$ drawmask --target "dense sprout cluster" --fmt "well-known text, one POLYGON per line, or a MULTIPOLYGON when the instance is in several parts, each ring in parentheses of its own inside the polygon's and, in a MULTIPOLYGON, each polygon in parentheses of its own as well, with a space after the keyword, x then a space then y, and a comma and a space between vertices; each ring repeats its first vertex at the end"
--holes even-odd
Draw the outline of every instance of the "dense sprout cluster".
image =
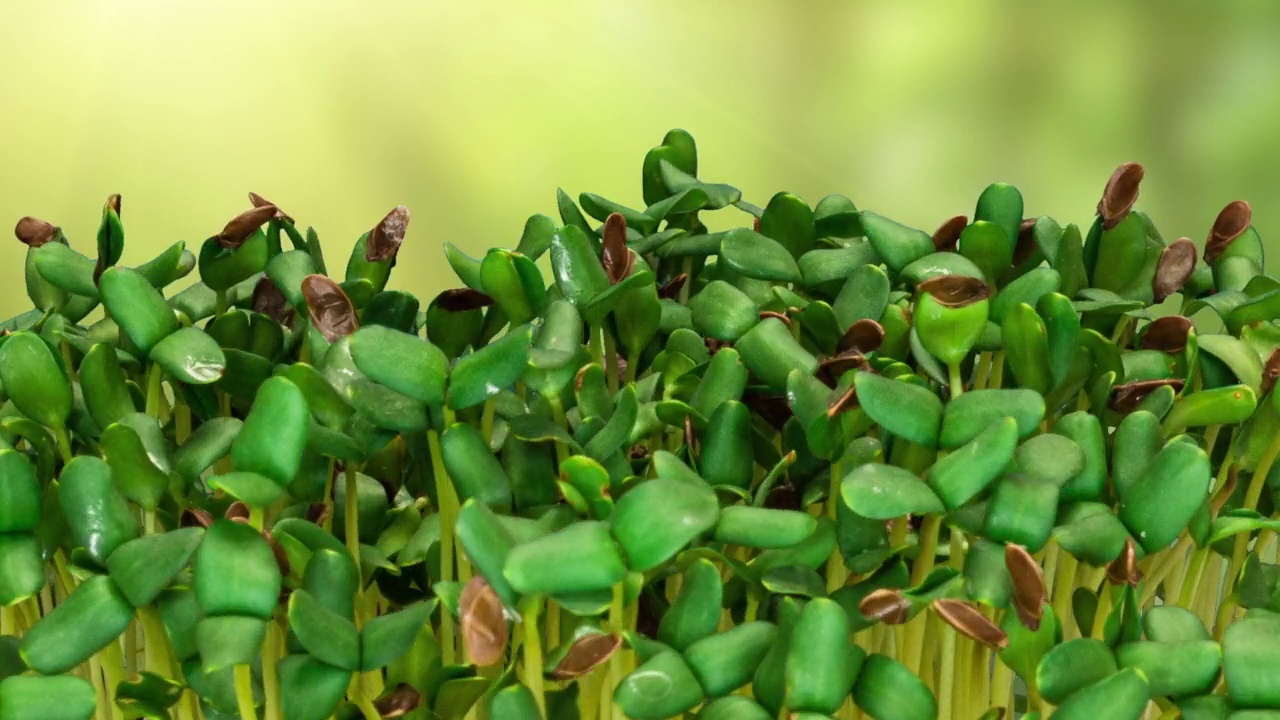
POLYGON ((1169 243, 1137 207, 1142 166, 1127 163, 1108 180, 1088 229, 1026 214, 1019 190, 997 183, 930 235, 830 195, 813 206, 784 191, 757 208, 731 185, 701 181, 693 138, 672 130, 642 163, 642 210, 591 194, 558 195, 559 220, 533 215, 515 247, 472 258, 447 243, 444 255, 462 284, 421 302, 386 285, 410 222, 398 207, 358 239, 342 274, 330 276, 317 234, 261 196, 196 250, 178 242, 152 261, 126 268, 120 196, 107 200, 93 253, 76 251, 58 226, 30 217, 17 222, 33 309, 3 323, 0 357, 0 714, 6 720, 477 718, 496 720, 770 720, 1046 717, 1089 719, 1280 717, 1280 573, 1273 499, 1280 448, 1280 281, 1268 276, 1248 204, 1234 201, 1213 222, 1203 249, 1184 238, 1169 243), (168 290, 194 270, 200 281, 177 292, 168 290))

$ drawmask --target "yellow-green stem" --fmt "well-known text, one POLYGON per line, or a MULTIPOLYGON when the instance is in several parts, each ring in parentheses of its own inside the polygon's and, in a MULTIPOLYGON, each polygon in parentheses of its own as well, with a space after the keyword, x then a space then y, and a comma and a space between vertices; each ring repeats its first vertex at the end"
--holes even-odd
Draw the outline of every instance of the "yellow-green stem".
MULTIPOLYGON (((939 717, 946 718, 954 717, 954 697, 956 662, 956 633, 948 628, 943 632, 941 652, 941 665, 936 696, 938 701, 939 717)), ((962 678, 961 684, 965 683, 962 678)))
POLYGON ((361 555, 360 550, 358 516, 358 487, 357 470, 354 464, 348 462, 344 467, 345 490, 344 515, 344 531, 347 548, 357 568, 357 577, 360 576, 361 555))
MULTIPOLYGON (((429 451, 431 455, 440 510, 441 582, 452 582, 454 578, 454 570, 453 565, 457 499, 443 463, 439 435, 435 430, 429 430, 428 435, 429 451)), ((441 614, 441 645, 443 664, 448 665, 455 664, 457 656, 454 619, 451 613, 445 612, 441 614)))
POLYGON ((72 458, 72 451, 70 435, 65 426, 59 426, 53 428, 56 442, 59 453, 64 465, 70 462, 72 458))
POLYGON ((1051 603, 1055 616, 1061 622, 1064 639, 1070 639, 1074 636, 1071 631, 1075 627, 1074 616, 1071 610, 1071 601, 1075 586, 1074 581, 1079 563, 1077 559, 1066 551, 1061 551, 1051 593, 1051 603))
POLYGON ((964 385, 962 377, 960 364, 957 362, 949 366, 949 373, 950 395, 953 399, 962 395, 964 391, 964 385))
POLYGON ((143 628, 145 641, 144 646, 147 671, 169 680, 175 680, 174 662, 171 655, 167 633, 158 612, 151 608, 140 608, 139 613, 143 628))
POLYGON ((489 445, 492 440, 496 411, 496 396, 487 400, 484 404, 481 425, 481 432, 486 444, 489 445))
MULTIPOLYGON (((1255 510, 1265 487, 1267 477, 1276 458, 1280 451, 1280 434, 1276 434, 1267 448, 1252 476, 1245 495, 1243 507, 1248 510, 1255 510)), ((1232 554, 1226 577, 1228 587, 1234 585, 1243 566, 1249 543, 1250 533, 1246 532, 1236 535, 1232 554)), ((1224 618, 1223 611, 1219 611, 1219 619, 1224 618)), ((1216 629, 1220 633, 1222 629, 1216 629)))
POLYGON ((145 408, 146 414, 154 418, 159 417, 159 409, 162 393, 161 383, 163 375, 163 369, 157 362, 149 368, 148 375, 148 384, 145 399, 146 403, 145 408))
MULTIPOLYGON (((826 572, 827 590, 829 594, 844 586, 848 578, 848 571, 838 545, 832 552, 828 559, 826 572)), ((827 503, 827 515, 834 523, 838 513, 838 504, 841 500, 841 490, 842 472, 840 462, 836 461, 831 465, 827 503)))
POLYGON ((618 356, 615 339, 607 325, 601 327, 601 334, 603 338, 603 350, 605 363, 607 383, 610 393, 616 393, 619 389, 619 371, 618 356))
POLYGON ((527 602, 522 621, 524 633, 524 642, 523 653, 526 684, 534 697, 541 717, 546 717, 545 698, 543 684, 543 654, 540 631, 538 624, 539 615, 544 601, 539 597, 533 597, 527 602))
POLYGON ((273 620, 268 625, 263 647, 262 670, 262 681, 264 693, 264 720, 280 720, 280 689, 277 670, 277 665, 284 653, 284 643, 283 632, 278 621, 273 620))
POLYGON ((925 515, 920 531, 919 553, 912 565, 911 582, 912 586, 918 586, 934 568, 942 515, 935 514, 925 515))
MULTIPOLYGON (((118 641, 112 641, 99 653, 100 661, 102 665, 109 713, 112 720, 123 720, 123 712, 115 702, 114 691, 125 678, 124 664, 120 645, 118 641)), ((249 720, 254 720, 251 715, 249 720)))
POLYGON ((989 388, 997 389, 1002 386, 1004 362, 1004 351, 996 351, 992 357, 992 368, 987 386, 989 388))

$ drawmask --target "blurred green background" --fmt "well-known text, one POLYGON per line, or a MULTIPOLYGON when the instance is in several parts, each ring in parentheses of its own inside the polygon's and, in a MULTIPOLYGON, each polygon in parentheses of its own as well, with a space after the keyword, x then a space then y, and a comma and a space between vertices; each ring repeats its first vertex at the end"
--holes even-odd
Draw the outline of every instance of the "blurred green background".
MULTIPOLYGON (((833 2, 510 0, 41 0, 0 0, 0 218, 7 228, 28 213, 63 226, 75 246, 89 253, 105 196, 122 193, 128 265, 143 262, 176 239, 194 248, 247 205, 249 189, 268 197, 325 239, 331 266, 339 268, 355 239, 399 203, 414 213, 393 285, 426 296, 454 284, 439 247, 449 240, 477 255, 490 246, 513 246, 528 215, 555 212, 555 188, 593 192, 639 207, 640 161, 670 127, 686 127, 698 139, 702 177, 737 184, 756 205, 785 188, 813 203, 831 191, 929 231, 951 214, 970 213, 980 189, 995 179, 1015 183, 1026 195, 1028 212, 1086 224, 1108 175, 1121 161, 1138 160, 1148 167, 1139 207, 1150 212, 1168 239, 1186 235, 1201 244, 1217 211, 1231 199, 1248 199, 1264 239, 1280 221, 1280 42, 1280 4, 1163 2, 833 2)), ((0 317, 23 310, 22 245, 0 241, 0 317)))

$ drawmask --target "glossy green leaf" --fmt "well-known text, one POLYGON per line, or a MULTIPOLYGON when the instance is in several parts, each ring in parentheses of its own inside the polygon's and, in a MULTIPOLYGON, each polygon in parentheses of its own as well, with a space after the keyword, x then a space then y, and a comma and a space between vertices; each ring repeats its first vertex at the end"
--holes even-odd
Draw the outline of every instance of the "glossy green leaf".
POLYGON ((280 660, 278 666, 281 710, 284 716, 293 720, 325 720, 334 714, 351 680, 352 673, 329 665, 308 655, 290 655, 280 660))
POLYGON ((509 556, 503 575, 517 592, 572 593, 606 589, 622 581, 626 574, 626 567, 605 525, 597 522, 577 522, 563 529, 515 547, 509 556))
POLYGON ((459 359, 451 371, 447 395, 448 407, 459 410, 481 404, 504 389, 508 389, 516 383, 524 373, 529 359, 529 351, 532 340, 532 326, 524 325, 509 332, 502 338, 459 359))
POLYGON ((1222 650, 1218 643, 1207 640, 1197 641, 1167 642, 1134 642, 1121 645, 1116 649, 1116 659, 1121 668, 1133 668, 1139 670, 1147 681, 1151 696, 1168 696, 1177 697, 1202 694, 1210 691, 1217 680, 1222 660, 1222 650))
POLYGON ((846 474, 841 482, 841 496, 847 506, 859 515, 874 520, 887 520, 910 514, 940 513, 945 509, 942 503, 925 482, 909 471, 895 466, 870 463, 858 467, 846 474))
POLYGON ((386 666, 410 650, 421 627, 428 622, 436 604, 433 600, 413 604, 401 610, 383 615, 369 621, 361 631, 361 642, 360 669, 364 671, 375 670, 386 666))
POLYGON ((876 265, 864 265, 853 270, 832 303, 832 309, 841 328, 846 329, 860 319, 880 320, 888 304, 890 291, 890 282, 883 269, 876 265))
POLYGON ((736 341, 760 322, 760 307, 747 295, 724 280, 714 280, 690 299, 689 305, 694 328, 700 333, 720 340, 736 341))
POLYGON ((1110 647, 1100 640, 1089 638, 1076 638, 1056 646, 1043 657, 1036 670, 1036 684, 1043 698, 1052 704, 1060 704, 1077 691, 1108 677, 1119 669, 1110 647))
POLYGON ((45 570, 41 544, 38 538, 30 533, 0 533, 0 605, 10 607, 39 593, 46 583, 45 570))
POLYGON ((853 690, 853 697, 859 708, 874 718, 891 718, 903 720, 935 720, 938 710, 932 693, 906 666, 885 655, 871 654, 863 663, 853 690))
POLYGON ((113 480, 110 465, 94 456, 78 456, 65 466, 60 477, 59 487, 60 503, 74 542, 85 549, 94 561, 102 566, 117 547, 138 536, 136 515, 129 507, 113 480))
POLYGON ((650 570, 674 556, 680 549, 699 535, 713 528, 718 518, 719 507, 714 494, 709 488, 703 489, 677 480, 654 479, 633 487, 617 501, 611 524, 611 530, 625 554, 630 569, 637 572, 650 570), (655 525, 651 519, 659 516, 667 519, 664 523, 655 525))
POLYGON ((314 657, 333 666, 352 671, 360 667, 360 635, 355 626, 350 620, 327 609, 305 590, 297 590, 290 595, 288 613, 289 625, 301 645, 314 657))
POLYGON ((94 713, 96 698, 93 686, 81 677, 65 676, 33 677, 15 676, 0 680, 0 720, 88 720, 94 713))
POLYGON ((162 296, 146 279, 135 271, 124 268, 109 268, 98 278, 103 305, 120 328, 143 353, 148 353, 162 340, 179 329, 174 313, 162 296))
POLYGON ((462 501, 474 498, 492 507, 509 507, 511 503, 511 493, 510 482, 498 459, 492 453, 477 427, 468 424, 458 423, 447 428, 441 436, 442 459, 462 501))
POLYGON ((967 392, 947 403, 942 419, 938 442, 942 449, 953 450, 972 440, 993 424, 1005 417, 1012 417, 1016 421, 1019 437, 1027 437, 1037 429, 1045 413, 1044 397, 1033 391, 1024 389, 986 389, 967 392))
POLYGON ((70 384, 49 346, 38 336, 30 332, 22 331, 9 336, 0 348, 0 382, 9 398, 24 415, 47 427, 62 427, 71 411, 72 391, 70 384))
POLYGON ((991 499, 987 507, 984 523, 984 535, 999 542, 1022 545, 1031 553, 1038 552, 1048 541, 1053 529, 1059 497, 1059 487, 1051 482, 1031 477, 1018 475, 1007 475, 996 483, 991 499))
POLYGON ((270 618, 278 600, 282 582, 279 568, 273 552, 259 532, 251 527, 226 520, 216 520, 208 530, 195 555, 193 563, 193 586, 200 606, 207 615, 239 615, 266 620, 270 618), (233 584, 225 582, 227 577, 235 577, 237 581, 233 584))
POLYGON ((373 380, 391 389, 432 406, 443 404, 448 361, 444 353, 432 344, 412 335, 376 325, 368 325, 356 331, 349 340, 351 355, 360 371, 373 380))
POLYGON ((1198 446, 1182 443, 1172 443, 1159 452, 1150 462, 1142 475, 1122 498, 1118 514, 1140 545, 1150 554, 1164 548, 1176 539, 1199 508, 1207 495, 1211 478, 1210 460, 1198 446))
POLYGON ((709 560, 699 559, 690 564, 684 573, 680 593, 660 621, 657 639, 681 652, 694 643, 714 633, 721 616, 724 588, 719 568, 709 560))
POLYGON ((726 232, 721 239, 720 258, 729 268, 745 277, 784 283, 801 282, 801 272, 792 254, 785 245, 743 227, 726 232))
POLYGON ((1059 706, 1053 716, 1059 720, 1089 720, 1102 717, 1113 718, 1117 720, 1138 720, 1145 710, 1150 698, 1148 684, 1141 672, 1135 669, 1126 668, 1073 694, 1059 706))
POLYGON ((621 680, 614 693, 613 700, 626 716, 635 720, 662 720, 689 710, 703 701, 704 693, 697 678, 681 656, 673 652, 664 652, 653 657, 621 680))
POLYGON ((565 297, 581 309, 610 286, 609 280, 586 232, 575 226, 567 224, 554 235, 551 244, 551 262, 554 276, 558 286, 565 297))
POLYGON ((930 487, 950 510, 963 505, 987 488, 1001 474, 1012 459, 1017 446, 1018 430, 1016 421, 1010 416, 995 422, 967 443, 939 460, 929 472, 927 479, 930 487))
POLYGON ((897 273, 914 261, 934 252, 935 248, 930 235, 922 231, 907 227, 873 212, 862 210, 859 214, 859 221, 863 231, 880 257, 892 272, 897 273))

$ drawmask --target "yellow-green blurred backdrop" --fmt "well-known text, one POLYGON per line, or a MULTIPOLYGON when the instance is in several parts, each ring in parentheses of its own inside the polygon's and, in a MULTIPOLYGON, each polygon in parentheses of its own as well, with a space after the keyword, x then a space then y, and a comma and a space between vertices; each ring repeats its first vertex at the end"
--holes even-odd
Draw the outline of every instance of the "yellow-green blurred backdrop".
MULTIPOLYGON (((1167 238, 1188 235, 1200 243, 1217 211, 1232 198, 1249 199, 1264 238, 1280 238, 1280 3, 947 1, 836 2, 505 0, 0 0, 0 219, 7 228, 27 213, 53 221, 88 253, 104 197, 123 193, 128 265, 142 262, 176 239, 195 247, 245 206, 249 189, 270 198, 326 240, 331 266, 339 267, 355 238, 399 203, 414 215, 393 285, 425 295, 454 284, 438 246, 450 240, 473 252, 514 244, 528 214, 553 211, 557 186, 638 205, 641 156, 673 126, 694 132, 704 179, 736 183, 758 205, 783 188, 814 202, 830 191, 929 231, 951 214, 968 213, 983 185, 996 179, 1016 183, 1027 197, 1027 212, 1087 223, 1105 180, 1118 163, 1136 159, 1148 167, 1139 207, 1151 213, 1167 238)), ((0 241, 0 317, 25 309, 19 242, 0 241)))

